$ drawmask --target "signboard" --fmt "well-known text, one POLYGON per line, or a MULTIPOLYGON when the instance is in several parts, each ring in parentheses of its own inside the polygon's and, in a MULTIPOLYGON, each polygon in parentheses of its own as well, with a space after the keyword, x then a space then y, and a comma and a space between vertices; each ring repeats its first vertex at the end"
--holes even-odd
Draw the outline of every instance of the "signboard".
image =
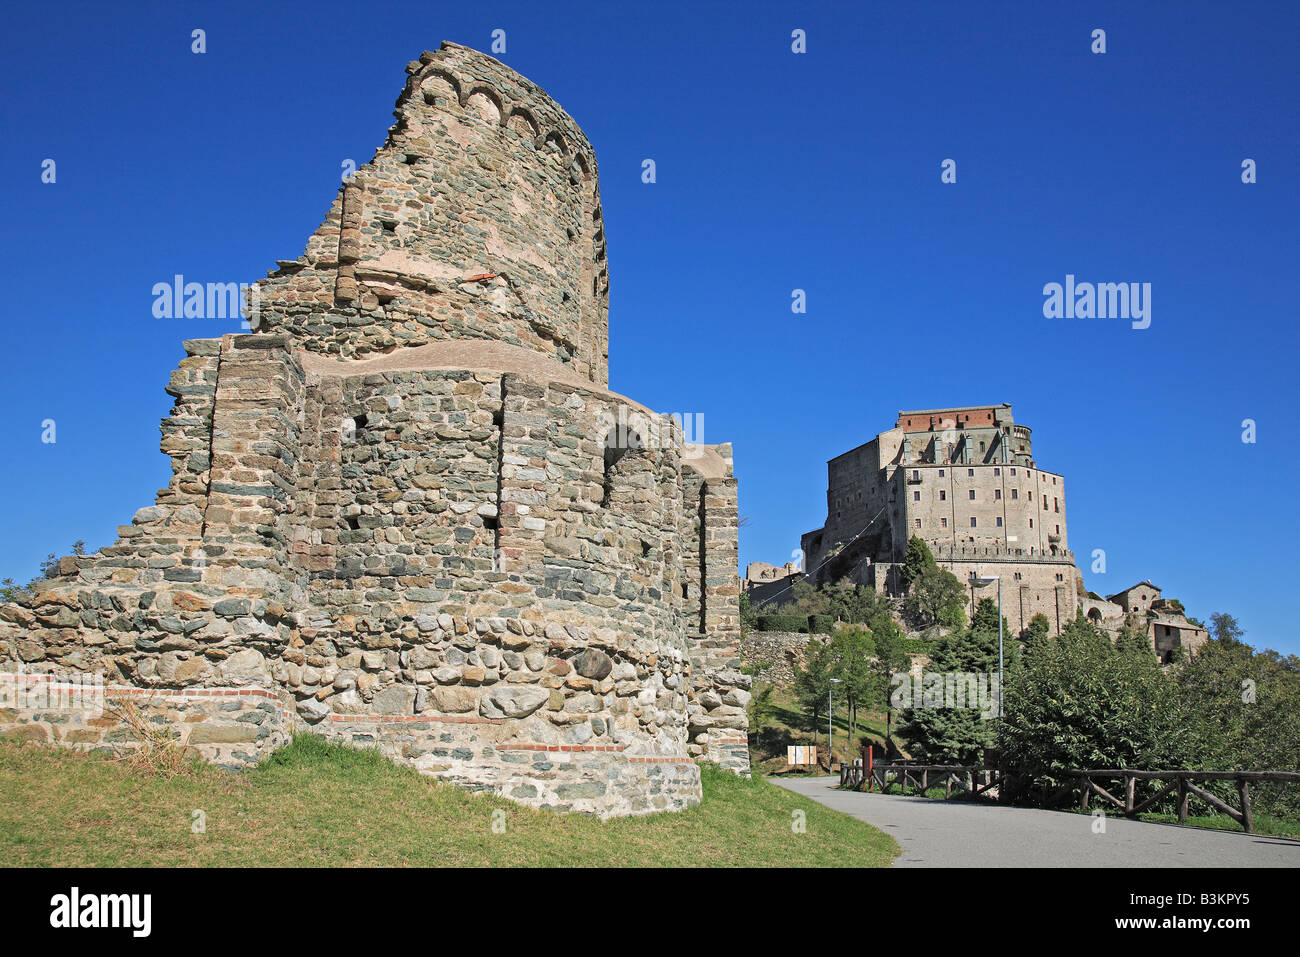
POLYGON ((800 766, 815 765, 817 761, 817 748, 813 746, 787 746, 787 763, 791 766, 800 766))

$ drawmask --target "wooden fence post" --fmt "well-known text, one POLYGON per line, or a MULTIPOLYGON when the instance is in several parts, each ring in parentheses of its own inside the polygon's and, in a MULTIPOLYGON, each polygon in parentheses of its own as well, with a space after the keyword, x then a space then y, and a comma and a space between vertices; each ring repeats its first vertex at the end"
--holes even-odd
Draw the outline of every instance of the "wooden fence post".
POLYGON ((1241 809, 1244 829, 1246 833, 1253 833, 1254 829, 1253 813, 1251 807, 1249 791, 1249 783, 1247 779, 1243 777, 1238 777, 1238 788, 1241 805, 1241 809))

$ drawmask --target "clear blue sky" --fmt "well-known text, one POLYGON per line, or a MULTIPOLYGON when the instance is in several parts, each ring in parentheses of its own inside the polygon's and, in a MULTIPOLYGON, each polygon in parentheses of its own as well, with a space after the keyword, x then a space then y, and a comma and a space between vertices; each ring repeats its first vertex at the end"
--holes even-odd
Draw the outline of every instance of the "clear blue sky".
POLYGON ((742 516, 741 561, 783 562, 825 515, 825 461, 889 428, 898 409, 1012 401, 1017 420, 1031 427, 1039 465, 1067 476, 1070 541, 1090 588, 1108 593, 1149 577, 1201 618, 1221 609, 1237 614, 1251 642, 1296 653, 1297 305, 1300 5, 1289 3, 389 3, 169 3, 31 4, 9 9, 0 39, 5 347, 0 353, 3 524, 0 575, 27 581, 44 555, 81 539, 98 549, 169 479, 156 425, 171 407, 163 389, 187 339, 235 331, 235 322, 153 318, 151 286, 178 273, 204 281, 254 280, 299 253, 335 195, 343 159, 368 160, 385 135, 407 62, 446 39, 488 50, 494 28, 506 30, 505 62, 542 86, 580 122, 598 151, 611 269, 611 387, 663 411, 703 413, 705 442, 734 441, 742 516), (1042 287, 1070 273, 1085 281, 1152 283, 1152 326, 1139 331, 1120 320, 1044 319, 1042 287), (807 290, 808 314, 791 314, 794 288, 807 290), (957 184, 940 183, 940 163, 957 160, 957 184), (206 30, 207 54, 190 53, 192 29, 206 30), (1106 550, 1107 574, 1090 573, 1092 549, 1106 550), (1258 183, 1241 183, 1242 159, 1257 161, 1258 183), (40 442, 42 419, 57 421, 57 443, 40 442), (1106 30, 1107 53, 1089 52, 1094 28, 1106 30), (657 183, 641 183, 642 159, 656 160, 657 183), (807 54, 791 53, 793 29, 806 30, 807 54), (1257 421, 1257 443, 1241 442, 1243 418, 1257 421), (57 183, 41 183, 43 159, 57 161, 57 183))

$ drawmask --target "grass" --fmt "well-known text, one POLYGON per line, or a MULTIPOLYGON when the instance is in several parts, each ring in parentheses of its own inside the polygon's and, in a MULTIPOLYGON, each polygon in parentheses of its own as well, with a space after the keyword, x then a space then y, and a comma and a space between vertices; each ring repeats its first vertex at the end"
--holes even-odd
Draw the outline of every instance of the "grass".
MULTIPOLYGON (((1258 835, 1283 837, 1295 839, 1300 839, 1300 821, 1256 813, 1254 817, 1254 833, 1258 835)), ((1221 815, 1191 815, 1182 823, 1186 826, 1244 832, 1244 827, 1228 816, 1221 815)), ((1141 813, 1136 817, 1141 821, 1178 824, 1177 815, 1172 813, 1141 813)))
POLYGON ((530 809, 490 795, 469 793, 394 763, 372 750, 355 749, 304 734, 248 772, 234 773, 196 764, 170 779, 102 756, 0 739, 0 866, 727 866, 886 866, 899 851, 893 839, 868 825, 758 778, 742 779, 708 764, 702 766, 704 802, 683 812, 607 820, 530 809), (193 811, 204 811, 206 833, 192 834, 193 811), (493 833, 494 811, 504 811, 504 833, 493 833), (794 833, 795 811, 806 814, 806 831, 794 833))

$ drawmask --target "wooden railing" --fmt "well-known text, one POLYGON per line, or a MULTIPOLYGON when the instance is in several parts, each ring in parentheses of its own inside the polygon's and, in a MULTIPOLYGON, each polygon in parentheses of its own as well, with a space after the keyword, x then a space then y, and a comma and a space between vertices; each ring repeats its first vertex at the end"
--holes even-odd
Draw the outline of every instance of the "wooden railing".
MULTIPOLYGON (((1127 817, 1133 818, 1171 796, 1176 796, 1177 819, 1183 823, 1189 818, 1189 802, 1195 798, 1240 824, 1246 833, 1254 833, 1255 822, 1251 804, 1250 787, 1252 783, 1300 784, 1300 772, 1248 771, 1148 771, 1120 769, 1068 770, 1063 774, 1074 781, 1054 793, 1067 800, 1077 789, 1081 811, 1088 812, 1094 795, 1118 809, 1127 817), (1239 806, 1235 807, 1200 785, 1225 781, 1235 783, 1239 806), (1142 800, 1137 801, 1137 786, 1140 781, 1167 782, 1164 787, 1142 800), (1116 780, 1120 782, 1121 799, 1102 786, 1116 780)), ((887 794, 895 785, 901 790, 911 787, 924 794, 933 788, 943 786, 945 799, 956 791, 971 796, 987 795, 1002 784, 1002 769, 990 766, 930 765, 905 762, 873 765, 869 759, 856 759, 840 766, 840 787, 854 790, 875 789, 887 794)))
POLYGON ((1254 833, 1254 818, 1251 806, 1250 787, 1251 782, 1300 783, 1300 772, 1244 771, 1217 772, 1199 771, 1147 771, 1116 769, 1076 771, 1066 772, 1077 779, 1080 793, 1080 810, 1088 811, 1092 796, 1096 795, 1123 811, 1125 817, 1133 817, 1172 794, 1177 795, 1177 814, 1179 822, 1185 822, 1189 815, 1189 800, 1195 797, 1239 823, 1247 833, 1254 833), (1236 784, 1240 808, 1235 808, 1218 796, 1193 782, 1231 781, 1236 784), (1140 802, 1135 801, 1137 783, 1142 780, 1169 782, 1162 789, 1140 802), (1120 800, 1099 784, 1098 780, 1109 782, 1119 779, 1124 797, 1120 800))
POLYGON ((946 798, 951 797, 954 790, 974 797, 985 793, 1001 784, 1001 770, 989 766, 934 765, 906 763, 876 764, 867 769, 861 758, 841 765, 841 787, 857 790, 861 790, 865 784, 868 789, 878 788, 881 793, 887 793, 896 785, 901 790, 911 787, 924 793, 933 788, 943 786, 946 798))

